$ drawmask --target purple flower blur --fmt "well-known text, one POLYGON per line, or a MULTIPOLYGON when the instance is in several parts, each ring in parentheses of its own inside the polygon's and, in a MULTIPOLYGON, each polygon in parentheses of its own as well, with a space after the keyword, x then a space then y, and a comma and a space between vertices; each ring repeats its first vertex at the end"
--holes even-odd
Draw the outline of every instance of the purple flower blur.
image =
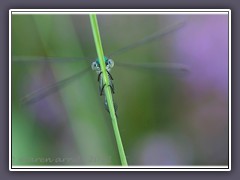
POLYGON ((182 31, 177 34, 175 45, 176 47, 176 53, 184 62, 190 66, 190 76, 188 80, 195 90, 205 91, 211 89, 219 91, 221 93, 228 94, 228 15, 198 15, 196 16, 190 16, 185 27, 184 27, 182 31))

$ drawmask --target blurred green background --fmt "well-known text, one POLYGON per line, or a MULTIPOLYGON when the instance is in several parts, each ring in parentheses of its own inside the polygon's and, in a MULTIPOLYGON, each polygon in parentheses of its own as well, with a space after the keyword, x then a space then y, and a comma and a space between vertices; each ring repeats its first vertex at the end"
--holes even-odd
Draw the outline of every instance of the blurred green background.
MULTIPOLYGON (((189 73, 183 75, 176 73, 164 73, 150 70, 141 70, 134 68, 114 67, 111 73, 114 78, 115 91, 114 98, 118 106, 118 122, 123 144, 129 165, 228 165, 228 58, 227 54, 228 22, 227 16, 221 15, 194 15, 98 15, 98 21, 105 55, 163 29, 168 26, 180 21, 186 21, 185 26, 161 39, 134 49, 112 58, 114 61, 139 63, 144 62, 178 62, 189 66, 189 73)), ((110 118, 104 107, 103 98, 99 96, 97 77, 96 73, 91 70, 60 89, 36 102, 29 105, 21 104, 21 98, 33 92, 79 72, 90 66, 97 56, 88 15, 12 15, 12 57, 22 56, 33 57, 37 56, 66 58, 71 57, 92 57, 92 61, 84 60, 77 62, 65 62, 53 63, 24 62, 12 62, 12 157, 13 165, 120 165, 120 161, 110 118)))

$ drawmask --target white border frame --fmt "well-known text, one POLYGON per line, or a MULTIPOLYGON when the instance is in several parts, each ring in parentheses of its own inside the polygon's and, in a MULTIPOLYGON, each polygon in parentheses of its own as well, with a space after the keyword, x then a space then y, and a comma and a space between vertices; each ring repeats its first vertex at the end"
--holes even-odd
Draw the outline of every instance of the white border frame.
POLYGON ((9 92, 9 154, 9 170, 12 171, 231 171, 231 10, 229 9, 10 9, 9 12, 9 92), (11 16, 16 14, 55 14, 53 15, 62 14, 124 14, 167 14, 171 15, 182 14, 195 14, 199 15, 214 14, 228 14, 229 20, 229 50, 229 54, 228 58, 229 64, 228 68, 228 73, 229 89, 228 87, 229 95, 229 144, 229 166, 130 166, 126 167, 122 166, 12 166, 12 161, 11 152, 12 148, 11 135, 11 122, 12 118, 11 111, 11 16))

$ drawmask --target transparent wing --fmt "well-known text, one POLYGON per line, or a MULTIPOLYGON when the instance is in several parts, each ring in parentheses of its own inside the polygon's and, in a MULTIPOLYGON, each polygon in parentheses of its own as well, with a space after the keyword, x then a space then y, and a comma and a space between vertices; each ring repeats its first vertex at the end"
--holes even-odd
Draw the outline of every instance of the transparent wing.
POLYGON ((12 62, 14 62, 18 63, 18 62, 22 63, 23 62, 34 63, 49 62, 58 63, 67 62, 65 63, 72 62, 87 60, 88 61, 94 59, 92 58, 88 58, 84 57, 80 58, 65 58, 53 57, 49 57, 27 56, 13 56, 12 58, 12 62))
POLYGON ((141 40, 138 41, 128 46, 124 47, 109 54, 109 57, 115 56, 123 53, 138 47, 145 44, 156 40, 165 36, 170 33, 175 31, 181 28, 185 25, 185 21, 181 22, 179 22, 168 27, 159 32, 146 37, 141 40))
POLYGON ((119 62, 115 62, 115 64, 119 67, 130 68, 140 70, 149 70, 157 72, 165 72, 185 74, 189 72, 190 72, 189 67, 183 64, 179 63, 131 63, 119 62))
MULTIPOLYGON (((175 31, 181 28, 185 25, 185 21, 183 21, 174 24, 166 28, 159 32, 146 37, 132 44, 117 50, 109 54, 108 57, 110 57, 118 55, 133 49, 145 44, 156 40, 165 36, 170 33, 175 31)), ((56 63, 69 62, 73 62, 85 60, 89 61, 94 59, 94 57, 87 57, 73 58, 69 57, 67 58, 53 57, 49 57, 31 56, 12 56, 12 61, 15 62, 37 62, 35 63, 40 62, 38 63, 45 62, 51 62, 56 63)))
POLYGON ((62 88, 77 78, 78 78, 82 76, 91 69, 88 67, 82 71, 64 79, 50 85, 43 88, 37 90, 27 95, 22 98, 21 99, 21 103, 24 104, 31 104, 36 102, 46 97, 52 93, 53 93, 62 88))

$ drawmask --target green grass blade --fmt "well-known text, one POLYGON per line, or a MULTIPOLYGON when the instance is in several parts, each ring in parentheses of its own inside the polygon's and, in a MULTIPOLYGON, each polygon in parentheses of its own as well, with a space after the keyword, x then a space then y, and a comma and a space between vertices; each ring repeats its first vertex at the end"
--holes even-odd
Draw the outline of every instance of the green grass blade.
POLYGON ((118 127, 117 120, 114 107, 112 95, 111 90, 109 85, 108 74, 107 76, 106 66, 104 60, 104 55, 101 40, 98 25, 97 18, 95 14, 91 14, 90 16, 90 20, 94 38, 94 40, 98 56, 100 63, 101 71, 102 69, 103 80, 106 85, 104 90, 109 108, 110 115, 112 120, 113 128, 115 135, 116 140, 119 152, 120 158, 122 165, 126 166, 128 165, 127 162, 123 146, 121 139, 120 133, 118 127))

